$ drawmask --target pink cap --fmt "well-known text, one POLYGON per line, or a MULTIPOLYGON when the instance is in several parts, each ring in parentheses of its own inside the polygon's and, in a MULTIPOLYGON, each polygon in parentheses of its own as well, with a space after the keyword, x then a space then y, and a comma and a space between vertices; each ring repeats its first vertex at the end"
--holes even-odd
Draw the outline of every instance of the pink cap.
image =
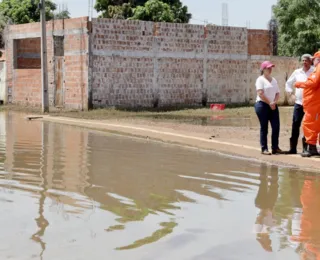
POLYGON ((265 61, 261 64, 260 69, 262 71, 265 69, 271 68, 276 66, 269 61, 265 61))

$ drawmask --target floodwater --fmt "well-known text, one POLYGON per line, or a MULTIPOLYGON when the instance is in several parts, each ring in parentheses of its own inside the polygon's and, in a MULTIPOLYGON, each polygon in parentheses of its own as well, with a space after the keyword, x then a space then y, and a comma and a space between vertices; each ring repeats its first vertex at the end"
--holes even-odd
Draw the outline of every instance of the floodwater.
POLYGON ((98 260, 102 259, 167 260, 250 260, 279 259, 283 260, 318 259, 320 252, 320 177, 314 174, 221 156, 207 152, 143 140, 105 134, 74 127, 38 121, 26 121, 21 114, 0 113, 0 221, 1 225, 0 240, 0 259, 98 260))

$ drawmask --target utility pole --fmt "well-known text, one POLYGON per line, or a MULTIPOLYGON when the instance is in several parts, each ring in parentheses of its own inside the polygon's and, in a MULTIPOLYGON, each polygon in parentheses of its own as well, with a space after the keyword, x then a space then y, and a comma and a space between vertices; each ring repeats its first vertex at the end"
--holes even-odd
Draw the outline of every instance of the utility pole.
POLYGON ((41 75, 42 81, 42 112, 44 113, 49 112, 49 102, 48 89, 47 58, 47 51, 46 30, 46 25, 45 4, 45 0, 41 0, 39 4, 39 6, 41 17, 41 59, 42 77, 41 75))

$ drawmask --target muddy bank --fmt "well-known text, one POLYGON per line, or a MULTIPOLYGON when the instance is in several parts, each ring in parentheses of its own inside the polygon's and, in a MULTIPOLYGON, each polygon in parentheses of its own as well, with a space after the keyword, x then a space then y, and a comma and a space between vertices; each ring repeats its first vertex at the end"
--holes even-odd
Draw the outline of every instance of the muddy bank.
MULTIPOLYGON (((89 120, 61 117, 44 116, 42 120, 88 128, 133 136, 193 147, 202 149, 211 150, 225 154, 239 156, 249 160, 256 160, 284 166, 296 167, 307 170, 317 171, 320 167, 320 158, 303 158, 299 155, 285 155, 263 156, 260 154, 259 141, 259 125, 253 122, 251 127, 220 126, 210 125, 199 125, 166 121, 134 118, 102 120, 89 120)), ((282 149, 285 150, 289 149, 290 126, 291 121, 289 116, 282 125, 280 143, 282 149)), ((299 152, 301 149, 301 142, 299 145, 299 152)))

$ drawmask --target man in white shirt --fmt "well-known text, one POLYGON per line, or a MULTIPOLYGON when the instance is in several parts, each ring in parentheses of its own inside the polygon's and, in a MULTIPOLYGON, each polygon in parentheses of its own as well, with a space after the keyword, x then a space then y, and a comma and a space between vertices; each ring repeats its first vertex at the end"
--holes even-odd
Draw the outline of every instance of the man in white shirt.
MULTIPOLYGON (((287 79, 285 90, 291 97, 295 102, 293 116, 292 128, 292 132, 290 140, 290 149, 288 154, 297 154, 297 146, 300 133, 300 128, 302 120, 304 116, 304 112, 302 104, 303 94, 303 89, 295 89, 295 94, 293 88, 295 82, 304 82, 308 79, 309 75, 313 72, 314 68, 312 65, 312 56, 309 54, 305 54, 301 56, 303 67, 294 71, 288 80, 287 79)), ((303 137, 302 141, 304 150, 306 147, 305 140, 303 137)))

